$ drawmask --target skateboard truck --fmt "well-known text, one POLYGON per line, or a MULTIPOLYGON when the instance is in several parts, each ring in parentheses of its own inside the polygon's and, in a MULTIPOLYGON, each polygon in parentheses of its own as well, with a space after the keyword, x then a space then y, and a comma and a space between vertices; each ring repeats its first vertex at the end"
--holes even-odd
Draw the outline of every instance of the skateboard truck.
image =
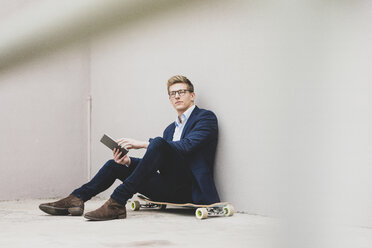
POLYGON ((138 201, 132 201, 131 204, 131 210, 136 211, 140 209, 141 208, 152 208, 159 209, 163 210, 166 209, 167 204, 157 204, 148 202, 144 204, 142 204, 138 201))

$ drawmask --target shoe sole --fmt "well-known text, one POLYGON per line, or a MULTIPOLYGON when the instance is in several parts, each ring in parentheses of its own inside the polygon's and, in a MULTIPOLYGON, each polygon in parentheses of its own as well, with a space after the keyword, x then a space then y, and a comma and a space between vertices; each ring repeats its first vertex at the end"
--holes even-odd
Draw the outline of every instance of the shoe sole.
POLYGON ((124 219, 126 218, 126 214, 119 215, 114 217, 115 218, 98 218, 90 216, 85 214, 84 217, 89 220, 96 221, 104 221, 111 220, 120 219, 124 219))
POLYGON ((43 205, 43 204, 39 206, 39 209, 48 214, 53 215, 68 215, 70 214, 74 216, 80 216, 84 213, 82 212, 85 210, 80 207, 64 208, 60 208, 54 207, 47 205, 43 205))
POLYGON ((84 209, 80 207, 70 207, 72 208, 68 208, 68 212, 73 216, 79 216, 83 215, 84 209))

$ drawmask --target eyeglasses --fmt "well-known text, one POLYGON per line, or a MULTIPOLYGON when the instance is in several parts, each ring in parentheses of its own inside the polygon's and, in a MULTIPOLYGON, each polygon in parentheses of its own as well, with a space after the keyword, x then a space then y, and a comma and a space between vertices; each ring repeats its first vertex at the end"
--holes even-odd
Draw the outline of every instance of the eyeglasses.
POLYGON ((191 92, 190 90, 182 89, 183 90, 173 91, 169 92, 170 99, 171 98, 175 98, 177 93, 178 93, 179 96, 184 96, 187 91, 191 92))

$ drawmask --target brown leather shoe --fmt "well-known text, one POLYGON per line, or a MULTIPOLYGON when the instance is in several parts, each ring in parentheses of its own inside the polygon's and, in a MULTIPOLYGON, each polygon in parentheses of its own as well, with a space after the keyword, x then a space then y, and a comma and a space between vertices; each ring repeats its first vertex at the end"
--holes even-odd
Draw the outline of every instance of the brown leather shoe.
POLYGON ((49 203, 39 204, 39 208, 46 213, 53 215, 66 215, 70 214, 75 216, 79 216, 83 214, 84 210, 84 201, 79 198, 73 195, 69 195, 69 196, 58 201, 49 203))
POLYGON ((114 199, 110 198, 109 200, 105 202, 105 204, 101 206, 101 207, 94 211, 89 212, 84 215, 84 217, 90 220, 103 221, 105 220, 122 219, 126 218, 126 209, 125 205, 123 205, 114 200, 114 199))

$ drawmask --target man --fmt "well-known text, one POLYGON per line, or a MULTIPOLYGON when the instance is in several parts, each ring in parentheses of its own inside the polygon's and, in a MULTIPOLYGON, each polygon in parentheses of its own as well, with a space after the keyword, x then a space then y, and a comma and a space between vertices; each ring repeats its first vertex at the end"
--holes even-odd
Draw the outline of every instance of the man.
POLYGON ((119 145, 128 149, 147 149, 142 159, 126 156, 120 158, 121 152, 115 149, 113 153, 114 159, 107 161, 91 181, 72 192, 70 196, 55 202, 42 204, 38 207, 46 213, 54 215, 82 215, 84 210, 84 202, 110 187, 117 178, 124 182, 116 188, 107 202, 97 210, 86 213, 83 217, 93 220, 106 220, 126 218, 126 203, 135 193, 139 192, 153 200, 182 203, 191 202, 198 204, 211 204, 220 201, 213 179, 213 167, 218 137, 218 126, 217 119, 213 112, 198 108, 194 103, 195 96, 193 84, 185 76, 173 76, 168 81, 167 85, 169 98, 178 115, 176 121, 170 124, 163 133, 163 138, 159 137, 146 141, 142 141, 126 138, 118 140, 119 145))

